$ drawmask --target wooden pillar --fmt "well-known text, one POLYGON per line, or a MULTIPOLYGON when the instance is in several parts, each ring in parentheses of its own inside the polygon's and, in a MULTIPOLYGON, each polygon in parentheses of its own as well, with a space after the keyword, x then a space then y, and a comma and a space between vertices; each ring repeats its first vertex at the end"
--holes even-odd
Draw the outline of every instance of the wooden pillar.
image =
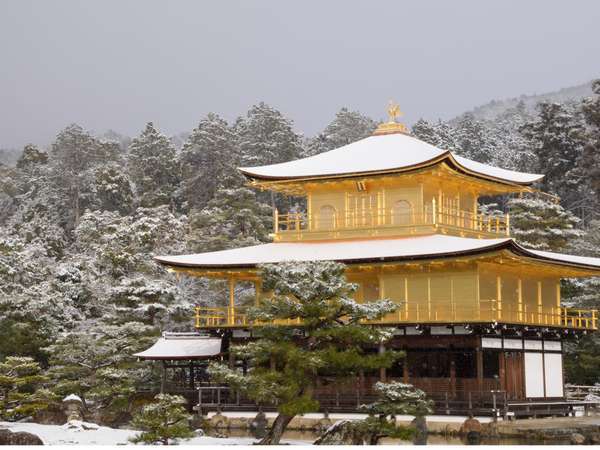
MULTIPOLYGON (((381 367, 380 370, 380 381, 382 382, 386 382, 386 369, 385 367, 381 367)), ((379 354, 384 354, 385 352, 385 347, 384 343, 380 343, 379 346, 379 354)))
POLYGON ((499 371, 500 389, 506 391, 506 365, 505 354, 502 350, 500 353, 499 351, 499 371))
POLYGON ((190 362, 189 367, 189 387, 192 389, 194 389, 194 383, 195 371, 193 362, 190 362))
POLYGON ((403 382, 406 384, 410 383, 409 382, 409 377, 410 377, 408 361, 408 351, 409 350, 405 349, 405 357, 403 361, 403 382))
POLYGON ((476 348, 476 363, 477 377, 478 391, 481 392, 483 391, 483 352, 481 347, 476 348))
POLYGON ((229 279, 229 306, 228 321, 227 321, 229 325, 233 325, 235 322, 235 317, 234 319, 235 311, 235 279, 232 275, 229 279))

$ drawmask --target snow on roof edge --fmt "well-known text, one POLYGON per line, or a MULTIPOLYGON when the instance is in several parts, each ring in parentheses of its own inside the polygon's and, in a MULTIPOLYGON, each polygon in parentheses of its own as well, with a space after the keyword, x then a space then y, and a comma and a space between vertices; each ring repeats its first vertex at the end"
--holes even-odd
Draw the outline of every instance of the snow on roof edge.
POLYGON ((238 167, 239 171, 247 177, 260 180, 285 181, 334 178, 406 171, 439 163, 448 160, 459 169, 472 175, 492 179, 498 182, 522 185, 529 185, 541 179, 545 175, 510 170, 492 166, 465 158, 427 143, 413 136, 403 134, 401 138, 397 135, 370 136, 338 148, 312 156, 275 164, 250 167, 238 167), (399 158, 398 153, 404 145, 408 153, 399 158), (367 167, 358 166, 354 163, 364 160, 367 167), (348 159, 343 158, 345 152, 353 163, 348 164, 348 159), (386 138, 387 141, 371 140, 386 138), (378 162, 371 164, 373 159, 378 162))

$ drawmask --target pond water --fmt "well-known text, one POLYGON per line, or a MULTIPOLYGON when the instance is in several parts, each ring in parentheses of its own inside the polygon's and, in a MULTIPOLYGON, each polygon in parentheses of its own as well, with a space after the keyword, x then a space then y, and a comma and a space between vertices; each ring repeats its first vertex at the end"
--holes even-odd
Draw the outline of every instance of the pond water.
MULTIPOLYGON (((568 441, 554 441, 531 440, 515 438, 483 438, 481 444, 482 445, 569 445, 568 441)), ((302 444, 311 444, 319 435, 312 431, 289 430, 284 433, 282 442, 302 444)), ((429 434, 427 443, 430 445, 465 445, 465 441, 456 436, 446 436, 435 434, 429 434)), ((232 429, 228 430, 219 430, 218 435, 222 437, 228 437, 232 438, 239 437, 254 437, 250 430, 238 429, 232 429)), ((379 444, 386 445, 412 445, 412 443, 395 439, 382 439, 379 444)))

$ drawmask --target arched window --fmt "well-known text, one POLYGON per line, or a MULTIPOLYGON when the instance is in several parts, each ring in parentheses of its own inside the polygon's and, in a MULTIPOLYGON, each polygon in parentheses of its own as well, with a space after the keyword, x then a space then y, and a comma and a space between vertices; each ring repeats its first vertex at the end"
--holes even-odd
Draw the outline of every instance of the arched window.
POLYGON ((336 211, 334 207, 329 205, 323 205, 320 209, 318 224, 318 229, 331 229, 335 228, 336 222, 336 211))
POLYGON ((399 200, 394 203, 392 209, 391 213, 392 217, 392 223, 395 225, 408 225, 413 222, 412 213, 412 206, 408 201, 404 200, 399 200))

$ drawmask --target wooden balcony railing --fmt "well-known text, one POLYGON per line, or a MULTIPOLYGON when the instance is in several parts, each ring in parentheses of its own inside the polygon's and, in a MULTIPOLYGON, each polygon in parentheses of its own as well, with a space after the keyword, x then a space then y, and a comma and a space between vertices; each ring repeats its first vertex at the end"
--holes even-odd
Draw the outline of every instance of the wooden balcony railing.
MULTIPOLYGON (((550 326, 565 328, 588 330, 598 330, 598 314, 596 310, 586 310, 561 307, 531 311, 527 311, 525 305, 521 308, 504 305, 500 305, 496 300, 482 300, 479 305, 464 305, 454 302, 420 302, 400 303, 398 309, 393 313, 389 314, 378 320, 365 321, 364 323, 375 324, 460 323, 471 323, 494 322, 529 325, 550 326)), ((195 328, 245 327, 266 325, 266 322, 252 322, 247 315, 247 309, 242 307, 195 307, 195 328)), ((267 324, 284 325, 301 325, 301 319, 289 319, 285 320, 277 320, 267 324)))
POLYGON ((364 230, 378 231, 391 230, 407 234, 414 233, 418 227, 444 227, 455 228, 459 231, 467 231, 475 233, 508 236, 510 232, 510 226, 509 215, 501 216, 494 216, 453 209, 437 208, 434 201, 430 205, 425 205, 422 209, 405 212, 399 212, 389 208, 368 208, 356 210, 351 209, 326 213, 315 213, 309 214, 302 212, 280 214, 275 210, 274 230, 275 234, 283 237, 308 233, 321 234, 329 234, 347 231, 364 230))

